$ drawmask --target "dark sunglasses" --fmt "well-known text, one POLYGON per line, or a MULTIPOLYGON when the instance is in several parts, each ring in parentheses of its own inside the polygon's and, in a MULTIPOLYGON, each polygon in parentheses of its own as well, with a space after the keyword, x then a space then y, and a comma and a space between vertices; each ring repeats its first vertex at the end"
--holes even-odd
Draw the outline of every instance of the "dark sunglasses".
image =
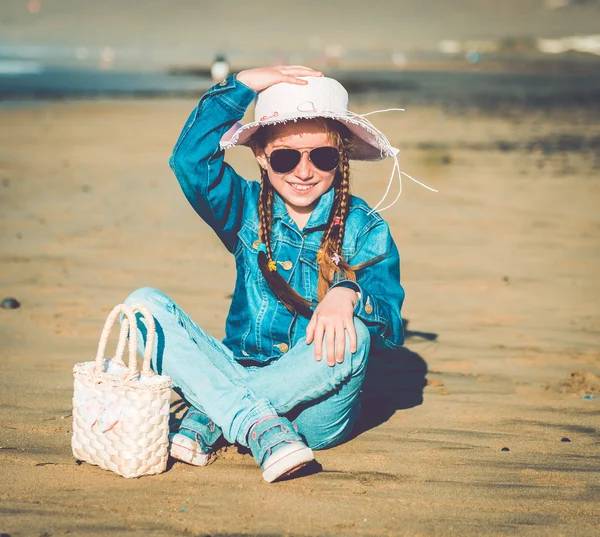
POLYGON ((325 146, 315 148, 309 151, 301 151, 294 149, 276 149, 267 158, 273 171, 279 174, 289 173, 296 168, 305 152, 308 152, 310 162, 317 168, 322 171, 328 172, 333 170, 338 167, 340 157, 339 150, 335 147, 325 146))

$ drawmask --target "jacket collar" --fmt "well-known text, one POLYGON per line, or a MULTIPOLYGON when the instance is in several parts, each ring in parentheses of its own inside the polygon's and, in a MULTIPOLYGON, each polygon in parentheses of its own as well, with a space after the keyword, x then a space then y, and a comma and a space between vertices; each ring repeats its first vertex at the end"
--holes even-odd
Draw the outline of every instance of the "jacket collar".
MULTIPOLYGON (((335 191, 332 187, 318 199, 317 204, 313 210, 305 227, 302 231, 307 231, 325 226, 327 225, 334 199, 335 191)), ((287 209, 283 200, 276 191, 274 192, 273 201, 273 221, 280 219, 288 225, 297 227, 295 223, 288 214, 287 209)))

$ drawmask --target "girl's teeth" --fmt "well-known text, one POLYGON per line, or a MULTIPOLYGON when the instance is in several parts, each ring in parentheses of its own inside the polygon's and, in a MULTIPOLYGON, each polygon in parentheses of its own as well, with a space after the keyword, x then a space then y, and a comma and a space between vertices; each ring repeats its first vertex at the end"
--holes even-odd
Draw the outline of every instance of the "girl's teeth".
POLYGON ((307 190, 311 188, 312 188, 313 185, 296 185, 292 184, 292 187, 299 190, 307 190))

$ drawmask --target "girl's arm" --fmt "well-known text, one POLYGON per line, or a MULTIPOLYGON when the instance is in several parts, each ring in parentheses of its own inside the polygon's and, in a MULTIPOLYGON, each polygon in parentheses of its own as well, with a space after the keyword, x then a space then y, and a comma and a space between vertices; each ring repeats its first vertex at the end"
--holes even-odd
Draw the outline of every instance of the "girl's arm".
POLYGON ((402 345, 404 341, 404 334, 401 314, 401 310, 405 294, 400 282, 400 264, 399 253, 390 233, 388 224, 379 218, 375 223, 360 236, 358 240, 356 253, 350 261, 352 265, 357 265, 379 257, 379 261, 356 272, 357 282, 345 280, 333 284, 332 289, 338 286, 348 287, 355 290, 360 296, 355 305, 354 314, 364 322, 373 337, 374 348, 389 348, 394 349, 402 345))
POLYGON ((177 178, 186 197, 198 214, 212 227, 229 251, 233 252, 237 241, 237 234, 241 226, 243 202, 248 183, 236 173, 224 160, 224 152, 219 145, 222 136, 242 118, 247 108, 258 92, 280 82, 285 82, 303 85, 307 83, 301 76, 323 76, 320 72, 304 66, 277 66, 247 70, 231 76, 209 89, 190 116, 183 129, 173 151, 169 163, 177 178))
POLYGON ((245 111, 256 95, 255 91, 239 81, 232 75, 208 90, 188 119, 178 139, 169 162, 180 184, 184 194, 194 209, 217 234, 229 251, 233 251, 237 242, 237 233, 240 229, 242 216, 242 206, 247 184, 224 160, 224 152, 219 145, 222 136, 238 121, 243 117, 245 111))

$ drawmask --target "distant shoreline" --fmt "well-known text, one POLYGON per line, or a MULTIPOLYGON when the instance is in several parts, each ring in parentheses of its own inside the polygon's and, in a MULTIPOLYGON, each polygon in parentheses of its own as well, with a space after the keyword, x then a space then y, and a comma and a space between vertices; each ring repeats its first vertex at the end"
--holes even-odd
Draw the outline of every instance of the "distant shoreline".
MULTIPOLYGON (((456 61, 435 62, 431 61, 413 65, 405 69, 361 68, 324 70, 325 74, 336 78, 343 84, 354 99, 369 98, 391 103, 395 106, 440 104, 446 107, 481 109, 490 112, 510 106, 518 106, 529 109, 563 107, 600 108, 600 62, 586 62, 498 61, 470 65, 456 61)), ((31 72, 3 74, 0 68, 0 101, 89 99, 108 98, 197 98, 214 84, 206 68, 158 70, 152 72, 92 69, 47 66, 43 64, 31 72)))

